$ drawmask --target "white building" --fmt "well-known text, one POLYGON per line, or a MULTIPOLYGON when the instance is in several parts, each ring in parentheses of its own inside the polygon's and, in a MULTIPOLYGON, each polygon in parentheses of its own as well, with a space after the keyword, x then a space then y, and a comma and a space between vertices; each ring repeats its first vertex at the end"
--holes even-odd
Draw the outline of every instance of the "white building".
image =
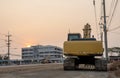
POLYGON ((108 50, 108 54, 110 61, 116 60, 114 61, 120 60, 120 47, 112 47, 114 48, 109 48, 108 50))
POLYGON ((35 45, 37 46, 25 47, 27 48, 22 48, 22 59, 25 60, 29 60, 33 61, 42 62, 42 60, 47 60, 52 63, 57 62, 58 63, 63 62, 63 53, 62 55, 63 51, 62 48, 55 46, 47 45, 49 46, 35 45))
POLYGON ((109 48, 108 51, 108 53, 109 51, 108 56, 120 56, 120 47, 112 47, 114 48, 109 48))

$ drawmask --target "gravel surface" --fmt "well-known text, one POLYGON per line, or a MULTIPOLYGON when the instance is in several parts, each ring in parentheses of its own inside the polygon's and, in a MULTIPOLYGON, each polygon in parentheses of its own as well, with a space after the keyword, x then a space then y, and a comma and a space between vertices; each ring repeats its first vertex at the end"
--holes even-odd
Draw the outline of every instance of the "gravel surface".
POLYGON ((16 71, 0 73, 0 78, 108 78, 108 72, 104 72, 90 71, 76 70, 78 71, 65 71, 62 69, 62 65, 55 65, 57 66, 53 65, 54 66, 50 65, 52 66, 47 66, 46 68, 41 70, 38 66, 38 69, 27 70, 21 71, 16 71))

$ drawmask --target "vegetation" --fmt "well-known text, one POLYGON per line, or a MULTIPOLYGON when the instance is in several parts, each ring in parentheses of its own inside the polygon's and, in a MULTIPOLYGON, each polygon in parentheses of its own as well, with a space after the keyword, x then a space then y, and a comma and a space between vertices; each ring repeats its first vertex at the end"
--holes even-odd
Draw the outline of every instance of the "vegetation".
POLYGON ((113 72, 115 76, 120 77, 120 61, 115 61, 109 65, 109 71, 113 72))
POLYGON ((8 60, 8 56, 6 55, 4 56, 0 55, 0 60, 8 60))

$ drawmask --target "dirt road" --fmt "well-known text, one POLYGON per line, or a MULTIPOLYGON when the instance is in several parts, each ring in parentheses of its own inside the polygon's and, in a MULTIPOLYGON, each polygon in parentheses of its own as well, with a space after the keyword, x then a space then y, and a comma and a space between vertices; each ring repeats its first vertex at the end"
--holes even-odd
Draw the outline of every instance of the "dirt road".
POLYGON ((79 70, 75 71, 65 71, 62 69, 62 65, 53 65, 47 66, 47 64, 45 68, 45 65, 43 69, 42 66, 38 67, 38 69, 34 68, 35 69, 23 70, 25 71, 21 70, 15 71, 4 73, 6 72, 0 73, 0 78, 108 78, 108 73, 107 72, 103 72, 89 71, 83 71, 79 70))

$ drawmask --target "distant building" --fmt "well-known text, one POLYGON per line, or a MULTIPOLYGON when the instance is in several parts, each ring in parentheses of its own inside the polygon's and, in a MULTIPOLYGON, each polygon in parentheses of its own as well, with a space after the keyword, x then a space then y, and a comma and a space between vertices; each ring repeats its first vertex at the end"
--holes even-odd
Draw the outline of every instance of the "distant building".
POLYGON ((109 48, 108 51, 108 55, 111 56, 120 56, 120 47, 112 47, 114 48, 109 48))
POLYGON ((44 60, 51 62, 49 63, 54 63, 55 62, 59 63, 63 62, 63 53, 62 55, 63 51, 62 48, 56 46, 48 45, 49 46, 35 45, 37 46, 25 47, 27 48, 22 48, 22 59, 24 60, 28 60, 40 62, 43 62, 43 60, 46 61, 44 60))
POLYGON ((112 47, 114 48, 109 48, 108 51, 108 55, 111 61, 114 60, 120 60, 120 47, 112 47))

